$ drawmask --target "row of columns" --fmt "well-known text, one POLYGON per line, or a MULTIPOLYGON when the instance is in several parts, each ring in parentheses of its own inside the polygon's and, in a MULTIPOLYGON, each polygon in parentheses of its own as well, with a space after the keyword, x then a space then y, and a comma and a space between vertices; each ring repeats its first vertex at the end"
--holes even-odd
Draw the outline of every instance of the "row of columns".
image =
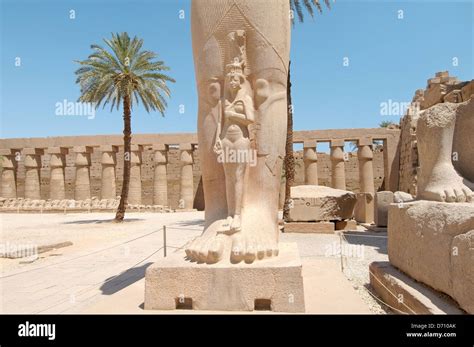
MULTIPOLYGON (((372 138, 362 138, 357 141, 358 150, 357 155, 359 163, 359 169, 360 191, 363 193, 370 193, 374 194, 375 190, 373 168, 373 161, 372 138)), ((331 175, 331 187, 337 189, 346 190, 345 167, 346 157, 344 151, 345 142, 344 139, 335 139, 330 141, 330 145, 331 175)), ((317 146, 317 140, 312 141, 305 141, 303 144, 303 159, 305 171, 305 185, 318 185, 317 146)))
MULTIPOLYGON (((63 147, 50 147, 45 150, 40 148, 9 149, 0 150, 3 169, 0 196, 7 198, 16 198, 16 175, 17 163, 24 155, 25 177, 25 198, 40 199, 40 179, 41 155, 46 153, 51 155, 50 164, 51 171, 50 178, 50 199, 65 199, 65 157, 71 149, 63 147)), ((193 164, 193 156, 194 144, 180 144, 180 158, 181 166, 179 207, 183 209, 192 209, 194 199, 193 164)), ((94 148, 90 146, 74 146, 71 151, 76 154, 75 161, 76 170, 75 193, 75 200, 91 199, 90 176, 91 154, 94 148)), ((168 152, 169 146, 165 144, 153 144, 155 166, 154 171, 153 200, 155 205, 168 205, 167 176, 168 152)), ((108 145, 103 145, 99 147, 102 154, 101 161, 102 168, 101 187, 101 199, 112 199, 116 197, 116 170, 118 146, 108 145)), ((374 194, 375 190, 374 185, 372 139, 368 138, 358 139, 358 151, 360 186, 360 192, 374 194)), ((331 186, 337 189, 346 190, 345 169, 344 139, 335 139, 330 142, 330 158, 332 163, 331 186)), ((141 204, 141 169, 143 145, 132 145, 131 152, 126 159, 131 161, 130 183, 128 200, 128 204, 141 204)), ((305 184, 318 185, 317 148, 317 141, 304 141, 304 150, 305 184)))
MULTIPOLYGON (((0 149, 3 170, 1 179, 0 196, 6 198, 17 198, 16 174, 19 160, 24 156, 25 178, 25 192, 24 197, 37 200, 41 199, 40 179, 41 157, 45 153, 50 155, 50 199, 55 200, 65 199, 65 178, 66 156, 70 152, 70 148, 62 147, 51 147, 47 148, 0 149)), ((76 172, 74 194, 75 200, 85 200, 91 198, 90 170, 93 147, 89 146, 73 146, 72 151, 75 155, 75 162, 76 172)), ((154 171, 153 200, 155 205, 168 205, 167 176, 168 152, 169 146, 165 144, 153 144, 155 166, 154 171)), ((181 182, 179 207, 183 209, 192 209, 194 198, 193 165, 193 144, 180 144, 181 182)), ((101 159, 102 170, 101 183, 101 199, 113 199, 117 197, 116 186, 116 170, 118 146, 110 145, 103 145, 99 147, 102 154, 101 159)), ((132 145, 130 154, 124 153, 125 160, 130 160, 131 167, 130 174, 130 183, 128 197, 128 204, 141 204, 142 185, 141 170, 143 145, 132 145)))

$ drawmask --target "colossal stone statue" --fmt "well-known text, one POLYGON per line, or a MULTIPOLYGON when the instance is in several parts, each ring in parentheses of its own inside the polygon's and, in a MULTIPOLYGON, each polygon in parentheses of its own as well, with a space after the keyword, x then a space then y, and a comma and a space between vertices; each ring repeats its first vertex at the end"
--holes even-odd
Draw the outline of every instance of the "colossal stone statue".
POLYGON ((417 201, 393 204, 389 208, 388 235, 388 252, 390 263, 416 280, 451 296, 468 313, 474 313, 474 231, 474 204, 472 203, 474 174, 474 141, 472 135, 474 128, 474 94, 469 99, 459 103, 446 102, 437 103, 422 111, 417 122, 417 139, 420 169, 418 173, 417 194, 417 201))
POLYGON ((192 5, 192 34, 196 76, 199 98, 198 137, 205 201, 205 230, 201 236, 188 245, 186 253, 191 261, 214 263, 224 259, 236 263, 243 261, 250 263, 256 260, 278 255, 278 203, 282 163, 285 152, 287 105, 286 91, 290 48, 290 10, 288 0, 273 0, 270 6, 268 0, 193 0, 192 5))
POLYGON ((248 311, 265 308, 277 312, 305 312, 302 267, 296 243, 278 243, 278 209, 281 171, 285 150, 287 118, 287 87, 290 41, 290 9, 288 0, 193 0, 191 22, 196 78, 199 99, 198 120, 198 142, 205 202, 205 224, 203 234, 185 246, 186 257, 181 249, 147 268, 145 283, 145 309, 174 309, 182 307, 203 310, 248 311))
POLYGON ((474 98, 467 101, 462 103, 451 103, 447 102, 438 104, 424 111, 420 116, 417 127, 417 132, 420 168, 418 179, 418 199, 446 202, 468 202, 472 200, 474 185, 474 141, 472 135, 474 128, 474 98))

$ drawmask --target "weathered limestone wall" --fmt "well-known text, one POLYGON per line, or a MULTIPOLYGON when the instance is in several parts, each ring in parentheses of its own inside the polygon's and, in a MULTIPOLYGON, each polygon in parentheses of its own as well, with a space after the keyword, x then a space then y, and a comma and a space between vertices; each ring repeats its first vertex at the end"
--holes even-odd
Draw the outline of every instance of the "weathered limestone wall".
POLYGON ((416 124, 418 117, 412 114, 407 114, 401 119, 400 126, 401 130, 400 145, 400 159, 399 190, 409 193, 414 196, 416 196, 416 191, 417 183, 416 179, 418 166, 418 154, 416 138, 416 124))
MULTIPOLYGON (((351 152, 347 154, 348 159, 345 163, 345 169, 346 189, 355 193, 360 192, 358 159, 357 156, 357 152, 351 152)), ((323 153, 317 152, 318 160, 318 184, 324 186, 331 187, 332 162, 331 162, 329 153, 323 153)), ((376 191, 380 189, 383 183, 384 177, 384 165, 383 150, 377 147, 374 151, 373 167, 374 165, 374 183, 376 191)), ((305 183, 303 155, 303 151, 297 151, 295 154, 295 185, 304 185, 305 183)))
MULTIPOLYGON (((109 190, 110 184, 103 190, 102 183, 110 180, 115 170, 116 180, 116 196, 120 195, 123 171, 123 149, 121 135, 104 135, 100 136, 90 136, 0 139, 0 153, 5 172, 2 176, 2 193, 4 198, 16 197, 25 198, 26 160, 28 156, 30 184, 36 195, 36 166, 30 165, 38 165, 40 180, 40 197, 44 200, 52 199, 50 187, 51 170, 50 159, 54 156, 54 182, 61 179, 61 174, 64 169, 64 199, 77 199, 76 172, 80 172, 82 180, 79 193, 84 196, 87 192, 87 173, 90 172, 90 197, 101 199, 101 194, 109 190)), ((337 163, 344 171, 344 175, 338 176, 347 189, 356 192, 360 190, 359 164, 356 152, 343 153, 344 143, 357 141, 365 138, 384 142, 383 146, 374 145, 373 180, 376 191, 380 188, 385 176, 389 177, 389 189, 398 190, 398 152, 399 130, 377 128, 373 129, 349 129, 300 131, 294 132, 294 143, 303 144, 307 154, 303 161, 303 150, 295 152, 297 162, 296 169, 296 184, 305 184, 305 173, 311 173, 310 181, 317 180, 319 185, 332 186, 333 163, 337 163), (331 143, 332 148, 339 148, 342 162, 337 160, 328 153, 319 153, 311 148, 316 149, 316 144, 322 142, 331 143)), ((180 149, 192 148, 192 168, 193 178, 194 208, 204 208, 200 164, 196 134, 136 134, 132 140, 136 150, 141 150, 141 205, 163 205, 159 197, 166 185, 168 206, 173 209, 180 208, 183 157, 180 149), (154 182, 155 176, 158 180, 166 177, 166 182, 154 182), (161 165, 160 170, 155 171, 156 165, 161 165), (162 168, 166 166, 166 174, 162 168)), ((189 188, 191 182, 184 182, 189 188)))
MULTIPOLYGON (((170 208, 177 208, 179 204, 180 182, 180 175, 179 148, 170 148, 168 152, 167 178, 168 186, 168 200, 170 208)), ((154 165, 153 161, 154 153, 151 147, 144 149, 142 156, 142 164, 141 168, 142 186, 142 205, 153 205, 153 187, 154 165)), ((102 169, 101 160, 102 154, 97 150, 91 154, 90 178, 91 190, 91 197, 101 197, 101 177, 102 169)), ((66 199, 74 199, 75 181, 75 153, 70 153, 66 155, 65 180, 65 187, 66 199)), ((41 184, 41 198, 45 200, 50 199, 50 155, 44 155, 42 158, 42 165, 40 170, 41 184)), ((117 159, 116 172, 116 196, 119 196, 122 188, 123 166, 123 146, 116 154, 117 159)), ((18 162, 17 193, 19 197, 24 196, 25 170, 24 161, 18 162)), ((193 167, 194 191, 196 195, 198 189, 200 177, 200 166, 198 152, 194 150, 193 157, 194 162, 193 167)))
MULTIPOLYGON (((170 148, 168 152, 167 178, 168 198, 170 208, 177 208, 179 204, 181 166, 179 160, 179 148, 170 148)), ((142 205, 153 205, 153 183, 154 167, 153 158, 154 154, 151 147, 144 150, 142 156, 142 205)), ((346 182, 347 190, 359 193, 359 178, 357 152, 348 153, 348 160, 345 164, 346 182)), ((101 197, 101 174, 102 168, 100 151, 96 151, 91 154, 90 176, 91 188, 91 196, 101 197)), ((74 199, 75 179, 75 153, 70 153, 66 156, 65 179, 65 199, 74 199)), ((318 153, 318 184, 331 187, 331 161, 328 153, 318 153)), ((50 155, 43 155, 42 160, 42 166, 40 170, 41 184, 41 198, 45 200, 49 199, 50 185, 50 155)), ((384 176, 383 153, 377 149, 374 153, 374 178, 376 191, 381 187, 384 176)), ((193 171, 195 200, 201 200, 203 196, 197 196, 200 178, 200 167, 198 149, 193 152, 193 171)), ((296 166, 295 185, 303 185, 305 181, 303 157, 303 151, 295 151, 296 166)), ((123 164, 123 147, 117 152, 116 181, 116 196, 120 195, 122 186, 123 164)), ((20 161, 18 165, 17 190, 18 196, 24 196, 25 171, 24 162, 20 161)))

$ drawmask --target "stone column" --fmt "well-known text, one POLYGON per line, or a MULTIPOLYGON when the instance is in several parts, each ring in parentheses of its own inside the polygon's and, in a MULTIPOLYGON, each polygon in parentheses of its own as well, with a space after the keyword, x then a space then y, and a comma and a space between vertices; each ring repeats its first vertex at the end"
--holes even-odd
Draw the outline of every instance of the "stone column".
POLYGON ((61 200, 65 199, 65 173, 64 169, 66 165, 65 155, 68 154, 68 149, 64 147, 51 147, 46 150, 47 154, 51 154, 50 163, 50 199, 55 200, 61 200))
POLYGON ((168 206, 167 180, 167 163, 168 145, 164 144, 155 144, 153 146, 155 167, 154 172, 153 200, 155 205, 159 205, 168 206))
POLYGON ((345 169, 345 160, 344 149, 345 141, 342 139, 338 139, 330 141, 330 157, 332 165, 331 180, 331 187, 337 189, 346 190, 345 169))
POLYGON ((0 196, 4 198, 17 198, 16 178, 17 160, 16 155, 20 153, 20 150, 14 149, 0 149, 0 152, 2 164, 1 187, 0 196))
POLYGON ((137 205, 141 204, 142 200, 141 172, 141 166, 143 146, 139 145, 133 145, 132 143, 130 156, 129 158, 131 163, 130 174, 130 182, 128 196, 128 201, 127 199, 129 205, 137 205))
POLYGON ((102 153, 101 160, 102 167, 101 184, 101 199, 114 199, 117 197, 116 186, 116 154, 118 151, 118 147, 111 145, 103 145, 99 147, 102 153))
POLYGON ((179 208, 184 209, 192 209, 194 200, 193 170, 193 145, 189 143, 185 144, 179 144, 180 152, 180 160, 182 165, 181 170, 181 176, 180 195, 179 208))
POLYGON ((305 170, 305 185, 318 185, 318 181, 317 150, 317 141, 316 140, 312 141, 304 141, 304 151, 303 158, 305 170))
POLYGON ((375 207, 374 202, 375 188, 374 184, 373 163, 372 138, 363 138, 358 140, 358 150, 359 172, 359 176, 360 192, 357 196, 357 200, 354 212, 356 221, 363 223, 370 223, 374 222, 374 209, 375 207))
POLYGON ((373 146, 372 138, 364 138, 358 140, 358 153, 359 169, 360 191, 364 193, 369 193, 374 194, 375 190, 373 168, 373 157, 372 144, 373 146))
POLYGON ((76 166, 75 194, 75 200, 85 200, 91 198, 90 179, 90 172, 91 158, 90 154, 93 152, 93 148, 89 146, 76 146, 72 149, 76 154, 75 166, 76 166))
POLYGON ((25 157, 24 161, 25 171, 25 198, 40 200, 41 198, 40 179, 41 157, 44 153, 44 149, 34 148, 24 148, 23 153, 25 157))

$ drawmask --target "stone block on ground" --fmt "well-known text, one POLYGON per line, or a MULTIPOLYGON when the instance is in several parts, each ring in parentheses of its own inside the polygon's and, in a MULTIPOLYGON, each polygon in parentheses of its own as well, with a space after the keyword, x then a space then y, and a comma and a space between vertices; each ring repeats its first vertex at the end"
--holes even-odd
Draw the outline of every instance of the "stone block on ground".
POLYGON ((402 191, 398 191, 394 193, 394 202, 397 203, 410 202, 415 200, 413 196, 410 194, 402 191))
POLYGON ((374 205, 375 203, 374 218, 375 224, 382 227, 387 226, 388 220, 388 208, 390 204, 394 202, 394 193, 390 191, 379 191, 381 192, 376 192, 375 196, 375 200, 374 205))
POLYGON ((377 294, 381 297, 383 301, 399 311, 410 314, 461 314, 464 312, 459 309, 456 303, 447 296, 440 293, 414 280, 397 269, 388 262, 374 262, 369 265, 369 270, 370 284, 377 294))
POLYGON ((305 312, 302 270, 302 266, 296 243, 281 243, 279 256, 248 264, 242 262, 238 264, 232 264, 228 262, 220 262, 212 265, 186 261, 184 251, 172 254, 147 268, 145 279, 145 310, 173 310, 179 308, 198 310, 250 311, 257 309, 270 309, 275 312, 305 312))
POLYGON ((293 203, 290 209, 289 217, 289 221, 294 222, 329 221, 336 220, 343 220, 352 218, 356 198, 354 193, 348 191, 330 188, 330 187, 311 185, 291 187, 291 198, 293 203))
POLYGON ((472 314, 474 309, 474 203, 449 203, 426 201, 416 201, 402 204, 393 204, 389 207, 388 248, 388 253, 391 264, 415 279, 437 290, 447 294, 457 301, 461 308, 472 314))

